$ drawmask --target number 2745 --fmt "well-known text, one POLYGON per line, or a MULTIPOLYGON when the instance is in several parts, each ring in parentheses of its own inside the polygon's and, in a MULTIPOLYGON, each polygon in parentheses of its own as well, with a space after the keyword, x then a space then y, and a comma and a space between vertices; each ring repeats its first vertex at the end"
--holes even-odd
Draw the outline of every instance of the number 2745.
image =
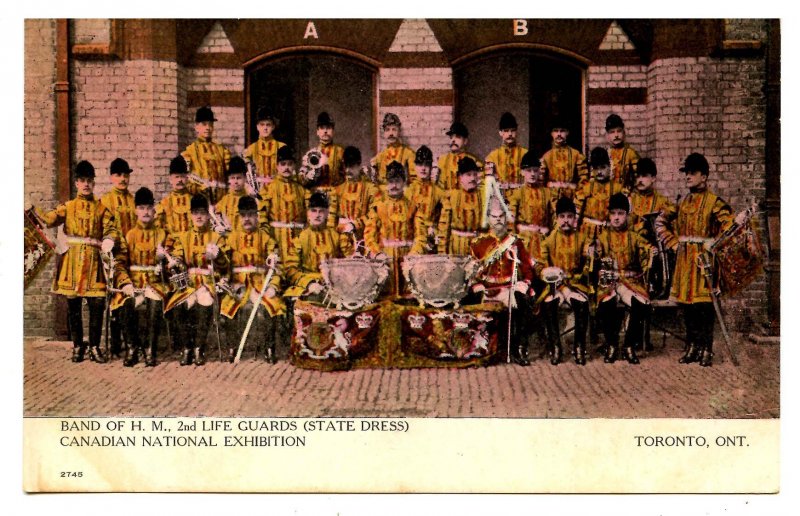
POLYGON ((78 478, 83 476, 83 472, 81 471, 64 471, 60 472, 60 477, 63 478, 78 478))

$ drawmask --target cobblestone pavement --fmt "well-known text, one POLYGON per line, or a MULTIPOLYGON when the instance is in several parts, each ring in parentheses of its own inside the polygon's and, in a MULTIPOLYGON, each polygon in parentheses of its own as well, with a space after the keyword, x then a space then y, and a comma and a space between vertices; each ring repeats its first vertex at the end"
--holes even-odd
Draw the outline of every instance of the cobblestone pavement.
POLYGON ((622 361, 609 365, 595 352, 584 368, 569 361, 554 367, 547 360, 536 358, 530 367, 503 364, 471 369, 365 369, 340 372, 319 372, 295 368, 284 359, 274 366, 249 356, 237 365, 216 362, 216 350, 211 351, 207 365, 181 367, 173 356, 164 357, 156 368, 146 368, 141 364, 125 369, 119 359, 103 365, 86 361, 77 365, 70 362, 71 343, 26 340, 24 352, 24 416, 150 416, 345 417, 349 416, 586 418, 764 418, 779 417, 779 346, 752 345, 744 336, 735 336, 741 367, 734 367, 719 341, 713 368, 678 364, 683 344, 669 337, 664 348, 659 335, 655 351, 644 357, 638 367, 622 361))

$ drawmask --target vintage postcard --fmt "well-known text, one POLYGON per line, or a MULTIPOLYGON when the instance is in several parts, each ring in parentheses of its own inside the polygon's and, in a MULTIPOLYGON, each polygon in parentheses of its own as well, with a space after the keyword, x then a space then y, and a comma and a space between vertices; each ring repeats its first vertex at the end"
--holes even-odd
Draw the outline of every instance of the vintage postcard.
POLYGON ((484 493, 779 493, 780 487, 781 19, 354 19, 31 18, 24 20, 24 104, 23 485, 26 492, 484 493))

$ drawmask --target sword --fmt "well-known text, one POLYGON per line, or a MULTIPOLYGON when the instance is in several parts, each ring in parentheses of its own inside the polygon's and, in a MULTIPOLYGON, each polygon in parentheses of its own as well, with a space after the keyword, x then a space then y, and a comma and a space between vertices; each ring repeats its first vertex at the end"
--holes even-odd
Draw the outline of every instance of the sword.
POLYGON ((220 310, 218 297, 216 289, 215 271, 213 259, 209 261, 210 266, 212 286, 213 304, 213 312, 212 316, 214 320, 217 340, 219 361, 222 362, 221 340, 219 330, 219 314, 220 310))
POLYGON ((274 274, 278 260, 277 255, 271 254, 266 261, 269 269, 265 277, 261 290, 253 308, 241 338, 234 361, 234 365, 239 362, 250 330, 263 297, 274 274))
POLYGON ((507 363, 511 363, 511 341, 512 319, 512 304, 514 293, 514 289, 517 281, 518 265, 518 259, 516 249, 513 245, 508 251, 512 259, 512 269, 511 284, 509 289, 508 310, 508 320, 507 351, 507 363))
POLYGON ((709 254, 705 252, 701 252, 697 258, 697 266, 701 268, 704 277, 710 290, 712 301, 719 324, 723 334, 724 340, 734 366, 740 366, 734 350, 733 344, 729 337, 722 313, 720 304, 718 291, 714 289, 711 271, 712 265, 709 254))

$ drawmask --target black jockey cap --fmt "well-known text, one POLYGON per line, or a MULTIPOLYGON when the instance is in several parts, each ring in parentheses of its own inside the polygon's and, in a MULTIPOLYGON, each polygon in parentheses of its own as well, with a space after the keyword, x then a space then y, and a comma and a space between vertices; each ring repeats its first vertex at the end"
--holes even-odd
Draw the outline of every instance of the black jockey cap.
POLYGON ((209 201, 204 195, 200 194, 196 194, 192 196, 190 203, 190 211, 203 210, 208 211, 209 207, 209 201))
POLYGON ((655 162, 649 158, 641 158, 637 163, 634 172, 635 176, 648 176, 646 175, 657 176, 657 170, 655 162))
POLYGON ((295 161, 292 148, 287 145, 279 148, 276 155, 276 162, 287 161, 295 161))
POLYGON ((709 165, 707 160, 702 154, 696 153, 692 153, 685 159, 684 166, 679 169, 680 171, 685 173, 698 171, 707 176, 709 175, 709 165))
POLYGON ((537 157, 537 153, 533 151, 529 151, 521 158, 520 169, 533 168, 541 168, 541 158, 537 157))
POLYGON ((605 130, 608 131, 615 128, 620 128, 624 129, 624 123, 621 117, 615 114, 612 114, 607 117, 605 124, 605 130))
POLYGON ((387 165, 386 170, 386 178, 387 182, 398 179, 405 181, 405 171, 404 167, 398 161, 393 161, 387 165))
POLYGON ((238 209, 239 213, 246 212, 253 212, 258 211, 258 207, 256 199, 250 196, 245 195, 239 198, 238 205, 238 209))
POLYGON ((225 173, 226 177, 233 174, 246 174, 247 170, 247 166, 243 158, 235 156, 230 159, 229 166, 225 173))
POLYGON ((382 124, 382 129, 384 129, 390 125, 394 125, 401 126, 401 122, 399 118, 396 114, 392 113, 386 113, 383 119, 382 124))
POLYGON ((345 167, 348 167, 362 164, 362 158, 360 150, 356 147, 352 146, 349 146, 344 149, 343 156, 343 163, 345 167))
POLYGON ((592 168, 600 168, 610 166, 610 161, 607 150, 601 147, 596 147, 591 150, 589 162, 592 168))
POLYGON ((110 167, 110 174, 130 174, 132 171, 127 162, 127 161, 121 158, 116 158, 111 162, 110 167))
POLYGON ((278 120, 274 113, 266 106, 261 106, 257 111, 256 122, 266 121, 267 120, 272 121, 274 125, 278 125, 278 120))
POLYGON ((134 206, 140 206, 144 205, 148 206, 156 204, 155 203, 153 192, 147 187, 140 187, 136 192, 134 196, 134 206))
POLYGON ((574 203, 571 199, 562 196, 558 200, 556 204, 556 215, 566 212, 577 213, 576 207, 574 203))
POLYGON ((433 159, 433 155, 431 150, 427 146, 423 145, 416 151, 415 160, 415 164, 425 164, 432 165, 433 159))
POLYGON ((179 155, 171 160, 169 168, 169 174, 188 174, 188 168, 187 163, 184 157, 179 155))
POLYGON ((563 116, 559 115, 555 115, 550 119, 552 120, 550 126, 552 131, 558 129, 570 130, 568 124, 566 120, 563 116))
POLYGON ((470 135, 467 128, 462 122, 456 122, 451 125, 450 129, 446 133, 447 136, 451 136, 453 135, 460 136, 466 138, 470 135))
POLYGON ((329 199, 327 194, 321 191, 314 191, 309 198, 308 209, 317 208, 321 208, 328 209, 330 205, 329 199))
POLYGON ((510 129, 518 129, 517 121, 513 114, 509 112, 505 112, 500 116, 499 126, 499 130, 510 129))
POLYGON ((83 160, 76 165, 74 174, 75 178, 84 178, 95 179, 95 170, 93 166, 89 161, 83 160))
POLYGON ((478 165, 471 157, 465 157, 459 160, 458 165, 457 174, 460 175, 467 172, 474 171, 478 171, 479 169, 478 165))
POLYGON ((214 116, 214 114, 210 107, 206 106, 199 108, 196 112, 195 123, 207 122, 213 122, 217 120, 214 116))
POLYGON ((626 212, 630 212, 630 203, 628 199, 624 194, 620 193, 615 193, 609 198, 608 209, 609 211, 614 210, 623 210, 626 212))
POLYGON ((325 126, 334 127, 335 125, 333 118, 326 112, 322 112, 318 114, 317 123, 317 127, 321 127, 325 126))

